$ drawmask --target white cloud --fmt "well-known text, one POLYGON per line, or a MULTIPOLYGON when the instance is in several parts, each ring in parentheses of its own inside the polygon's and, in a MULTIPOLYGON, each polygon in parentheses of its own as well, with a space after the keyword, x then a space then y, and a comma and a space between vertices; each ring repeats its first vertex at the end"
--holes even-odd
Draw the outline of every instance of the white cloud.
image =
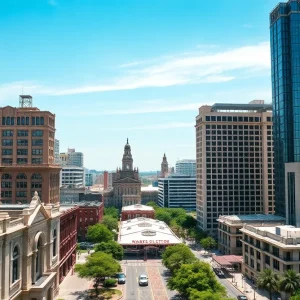
POLYGON ((245 46, 211 54, 193 54, 182 56, 166 58, 157 63, 153 63, 150 66, 141 68, 138 62, 131 63, 131 66, 138 66, 131 69, 108 85, 99 84, 61 90, 54 93, 56 95, 65 95, 122 90, 129 90, 150 87, 165 87, 177 85, 193 84, 231 81, 237 77, 240 71, 251 73, 251 76, 255 76, 263 70, 270 70, 269 42, 265 42, 251 46, 245 46))
MULTIPOLYGON (((116 110, 92 111, 83 111, 76 113, 76 116, 89 116, 112 115, 130 115, 138 114, 161 113, 169 112, 188 111, 195 111, 196 114, 199 107, 204 104, 199 102, 193 103, 178 103, 174 104, 164 105, 162 104, 166 101, 162 99, 158 101, 156 100, 153 102, 150 101, 145 105, 138 107, 134 107, 116 110)), ((63 116, 74 116, 73 112, 66 112, 63 116)), ((205 103, 205 105, 211 105, 214 103, 205 103)), ((146 103, 143 100, 142 103, 146 103)))
POLYGON ((53 91, 44 87, 36 82, 34 81, 18 81, 16 82, 6 83, 0 85, 0 102, 2 102, 6 101, 7 106, 8 105, 15 105, 16 101, 14 100, 19 96, 17 95, 26 94, 34 95, 39 94, 46 94, 53 93, 53 91))
POLYGON ((192 128, 196 125, 195 124, 194 122, 171 122, 173 123, 159 124, 155 124, 139 126, 130 127, 112 128, 99 128, 100 131, 126 131, 145 130, 161 130, 166 129, 181 128, 185 128, 187 127, 192 128))

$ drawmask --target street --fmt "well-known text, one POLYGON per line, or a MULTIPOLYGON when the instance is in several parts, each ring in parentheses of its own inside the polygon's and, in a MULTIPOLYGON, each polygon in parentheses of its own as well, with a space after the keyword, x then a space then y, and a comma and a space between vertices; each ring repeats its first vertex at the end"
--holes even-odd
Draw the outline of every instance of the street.
POLYGON ((156 259, 152 260, 145 261, 141 260, 123 260, 121 264, 123 271, 126 275, 126 284, 118 286, 123 289, 124 300, 161 300, 176 299, 176 292, 168 290, 166 284, 167 280, 166 273, 167 269, 163 267, 160 259, 156 259), (149 285, 140 287, 138 283, 138 277, 142 274, 147 275, 149 279, 149 285))

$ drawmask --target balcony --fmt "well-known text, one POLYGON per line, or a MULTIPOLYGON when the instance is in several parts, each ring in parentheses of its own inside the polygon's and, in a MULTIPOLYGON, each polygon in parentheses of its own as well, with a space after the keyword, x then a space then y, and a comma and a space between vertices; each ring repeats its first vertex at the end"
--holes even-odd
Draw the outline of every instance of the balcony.
POLYGON ((46 289, 50 287, 53 283, 55 279, 56 275, 56 273, 54 272, 52 272, 47 274, 47 273, 43 275, 33 284, 32 285, 30 291, 33 292, 37 292, 41 293, 42 292, 46 289))

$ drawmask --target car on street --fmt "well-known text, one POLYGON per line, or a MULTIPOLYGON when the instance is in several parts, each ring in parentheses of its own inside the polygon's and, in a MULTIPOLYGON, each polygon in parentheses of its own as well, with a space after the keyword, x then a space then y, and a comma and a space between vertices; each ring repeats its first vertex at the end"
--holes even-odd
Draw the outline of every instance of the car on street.
POLYGON ((138 281, 140 286, 148 286, 148 277, 145 275, 141 275, 140 274, 139 279, 138 281))
POLYGON ((222 269, 215 268, 214 270, 215 274, 219 277, 224 277, 224 273, 220 270, 222 269))
POLYGON ((247 297, 243 295, 238 295, 237 298, 239 300, 247 300, 247 297))
POLYGON ((118 284, 125 284, 126 282, 126 275, 123 273, 119 273, 117 274, 116 275, 116 279, 117 277, 118 284))

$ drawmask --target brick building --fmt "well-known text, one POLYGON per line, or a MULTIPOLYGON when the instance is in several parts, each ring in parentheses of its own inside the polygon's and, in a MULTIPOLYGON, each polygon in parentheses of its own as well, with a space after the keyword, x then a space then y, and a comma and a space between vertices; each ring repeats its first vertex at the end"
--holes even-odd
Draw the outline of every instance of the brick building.
POLYGON ((78 207, 79 207, 78 212, 77 223, 78 241, 85 241, 86 239, 87 230, 88 226, 94 225, 98 223, 102 220, 104 212, 104 207, 103 202, 96 202, 94 203, 77 203, 78 207))
POLYGON ((156 218, 155 217, 155 212, 153 208, 154 207, 139 204, 135 204, 135 205, 124 206, 122 209, 121 216, 121 220, 123 221, 141 217, 152 219, 156 218))
POLYGON ((63 282, 62 281, 76 262, 76 257, 77 235, 77 220, 79 208, 78 206, 61 206, 60 209, 61 216, 60 217, 60 257, 59 278, 59 282, 63 282))
POLYGON ((55 164, 54 146, 55 134, 55 115, 48 111, 41 111, 37 108, 32 106, 32 97, 23 95, 20 98, 20 107, 15 107, 7 106, 0 108, 0 121, 1 123, 0 141, 1 190, 1 202, 9 204, 22 203, 26 204, 37 190, 42 202, 47 203, 55 203, 59 202, 59 177, 60 167, 55 164), (22 104, 27 103, 26 107, 22 104))

